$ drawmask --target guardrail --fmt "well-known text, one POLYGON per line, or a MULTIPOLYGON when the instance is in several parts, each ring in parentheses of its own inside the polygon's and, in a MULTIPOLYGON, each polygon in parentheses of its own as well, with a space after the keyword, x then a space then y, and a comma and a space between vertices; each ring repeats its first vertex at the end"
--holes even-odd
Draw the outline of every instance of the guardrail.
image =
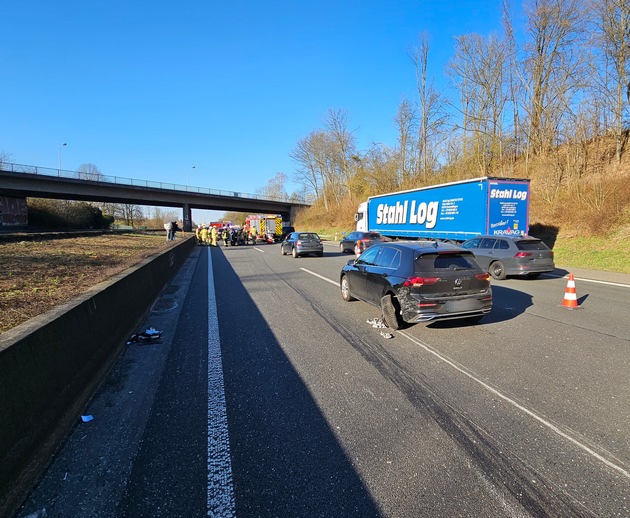
POLYGON ((234 197, 241 197, 251 199, 286 202, 307 203, 305 198, 297 196, 285 197, 263 196, 264 195, 221 190, 162 182, 158 182, 106 175, 99 173, 91 173, 87 172, 48 168, 37 166, 0 162, 0 170, 13 173, 24 173, 96 182, 102 182, 128 186, 134 186, 188 192, 198 194, 205 194, 234 197))

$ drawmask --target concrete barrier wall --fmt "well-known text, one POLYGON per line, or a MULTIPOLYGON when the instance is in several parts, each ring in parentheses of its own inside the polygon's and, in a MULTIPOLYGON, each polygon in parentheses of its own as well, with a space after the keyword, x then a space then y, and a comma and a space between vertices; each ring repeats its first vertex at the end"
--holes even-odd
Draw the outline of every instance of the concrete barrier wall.
POLYGON ((74 301, 54 309, 0 335, 0 516, 7 516, 22 500, 58 446, 74 425, 104 376, 111 367, 124 347, 131 332, 135 331, 162 290, 186 259, 195 245, 195 238, 187 238, 163 253, 151 257, 111 279, 96 286, 74 301))

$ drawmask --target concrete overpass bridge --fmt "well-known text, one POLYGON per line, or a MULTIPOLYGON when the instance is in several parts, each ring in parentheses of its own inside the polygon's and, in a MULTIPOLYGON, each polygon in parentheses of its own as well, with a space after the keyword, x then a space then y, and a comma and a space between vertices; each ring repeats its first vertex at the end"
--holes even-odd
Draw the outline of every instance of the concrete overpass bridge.
POLYGON ((233 191, 226 191, 162 182, 157 182, 73 171, 6 163, 0 163, 0 196, 19 198, 32 197, 95 202, 100 202, 181 208, 183 213, 184 231, 191 231, 192 219, 192 209, 281 214, 284 221, 293 222, 296 210, 309 206, 305 201, 285 198, 276 198, 233 191))

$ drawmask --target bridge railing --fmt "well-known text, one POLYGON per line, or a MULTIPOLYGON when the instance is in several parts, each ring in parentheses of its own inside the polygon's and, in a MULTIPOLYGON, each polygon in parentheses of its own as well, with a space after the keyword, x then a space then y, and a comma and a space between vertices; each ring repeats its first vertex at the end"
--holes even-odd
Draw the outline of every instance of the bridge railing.
POLYGON ((163 182, 159 182, 105 175, 101 173, 95 173, 48 168, 42 167, 4 162, 0 162, 0 170, 15 173, 26 173, 38 175, 50 176, 89 181, 111 183, 121 185, 163 189, 181 191, 199 194, 205 194, 234 197, 242 197, 252 199, 287 202, 292 202, 307 203, 303 197, 278 197, 232 191, 228 191, 163 182))

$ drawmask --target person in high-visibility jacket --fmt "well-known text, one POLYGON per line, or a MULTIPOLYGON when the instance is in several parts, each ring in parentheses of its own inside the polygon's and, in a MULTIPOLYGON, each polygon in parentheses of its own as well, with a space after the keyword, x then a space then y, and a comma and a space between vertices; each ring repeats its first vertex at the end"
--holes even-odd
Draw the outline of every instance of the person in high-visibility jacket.
POLYGON ((202 245, 202 237, 201 239, 202 226, 199 224, 196 229, 195 232, 196 237, 198 246, 199 245, 202 245))
POLYGON ((217 230, 215 226, 212 226, 211 231, 211 245, 213 246, 217 246, 217 230))
POLYGON ((208 239, 208 230, 207 226, 204 225, 201 231, 201 240, 203 245, 207 245, 208 239))

